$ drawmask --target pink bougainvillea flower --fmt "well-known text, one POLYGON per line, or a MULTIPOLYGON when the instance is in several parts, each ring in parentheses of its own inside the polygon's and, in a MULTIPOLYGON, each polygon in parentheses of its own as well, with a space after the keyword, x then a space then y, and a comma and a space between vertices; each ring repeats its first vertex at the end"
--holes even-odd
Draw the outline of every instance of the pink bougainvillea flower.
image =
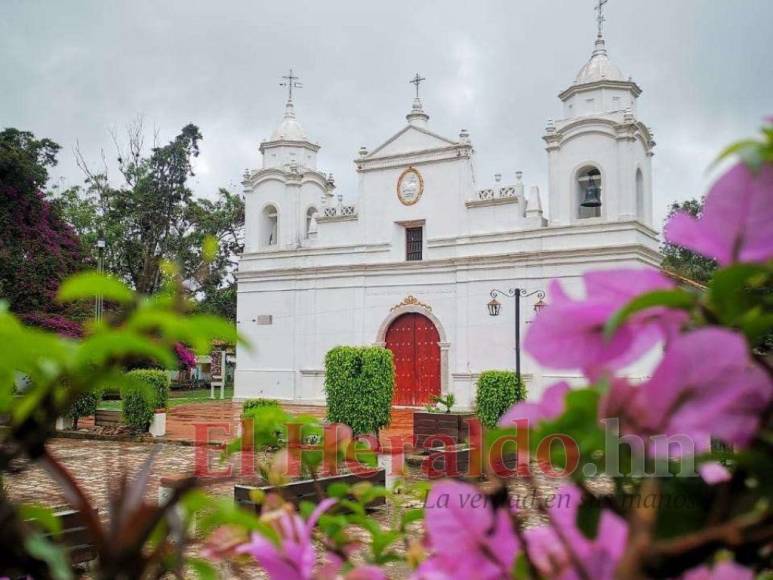
POLYGON ((755 576, 752 570, 738 564, 731 560, 726 560, 717 564, 712 568, 706 565, 690 570, 682 576, 682 580, 753 580, 755 576))
POLYGON ((435 579, 497 579, 509 577, 519 550, 519 545, 508 506, 495 508, 490 497, 474 486, 456 481, 443 481, 434 485, 428 496, 425 508, 425 526, 432 555, 417 569, 414 578, 426 580, 435 579))
POLYGON ((698 469, 699 474, 706 483, 710 485, 714 485, 728 481, 732 478, 732 475, 728 469, 718 462, 708 462, 701 465, 698 469))
POLYGON ((280 535, 280 546, 261 535, 254 532, 250 542, 241 546, 237 552, 251 554, 266 571, 272 579, 289 580, 306 580, 314 577, 315 554, 312 543, 312 533, 317 521, 321 515, 335 503, 334 499, 329 498, 322 501, 305 521, 288 506, 263 515, 261 519, 268 520, 280 535))
POLYGON ((663 338, 667 338, 681 326, 687 315, 681 312, 660 308, 649 309, 634 316, 609 339, 603 335, 604 325, 614 313, 640 294, 652 291, 674 288, 674 283, 657 270, 648 268, 588 272, 583 275, 586 297, 580 300, 573 300, 566 294, 558 281, 552 281, 549 290, 549 307, 542 310, 535 319, 525 338, 524 345, 527 352, 545 367, 561 369, 580 369, 593 378, 601 371, 618 369, 634 361, 663 338))
POLYGON ((742 447, 748 444, 758 430, 761 414, 773 397, 773 385, 767 374, 751 360, 745 340, 740 334, 726 329, 708 327, 681 335, 670 342, 659 365, 650 380, 636 387, 622 380, 615 381, 601 405, 600 412, 601 417, 619 417, 622 431, 652 437, 650 449, 657 456, 678 456, 686 451, 697 453, 709 450, 711 436, 716 437, 727 443, 742 447), (687 437, 695 449, 668 449, 668 439, 653 437, 658 435, 687 437))
POLYGON ((773 165, 764 165, 757 174, 751 170, 743 163, 739 163, 722 176, 710 190, 705 201, 702 216, 698 219, 686 213, 676 213, 665 226, 664 235, 667 241, 714 259, 722 266, 735 262, 765 262, 773 257, 773 228, 769 227, 773 219, 773 165))
POLYGON ((550 508, 551 521, 560 531, 560 536, 552 525, 530 528, 523 533, 528 555, 541 574, 548 578, 556 578, 562 580, 576 580, 583 577, 598 580, 612 579, 616 567, 623 555, 627 541, 628 529, 624 520, 606 509, 601 514, 595 539, 588 539, 576 526, 577 511, 582 501, 582 493, 575 485, 567 484, 559 489, 550 508), (582 565, 584 574, 577 570, 576 565, 582 565), (572 554, 567 551, 567 545, 571 548, 572 554))
POLYGON ((526 420, 530 428, 535 426, 539 422, 545 420, 550 420, 558 417, 564 412, 565 406, 565 397, 570 388, 569 384, 563 381, 552 385, 545 390, 539 402, 520 402, 516 404, 507 411, 499 421, 499 426, 504 427, 510 427, 516 424, 517 420, 526 420))

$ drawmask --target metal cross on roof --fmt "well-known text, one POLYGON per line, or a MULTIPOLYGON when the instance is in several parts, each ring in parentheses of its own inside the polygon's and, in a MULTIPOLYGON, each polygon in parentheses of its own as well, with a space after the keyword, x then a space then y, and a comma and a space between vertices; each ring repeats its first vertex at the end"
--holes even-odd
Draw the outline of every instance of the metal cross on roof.
POLYGON ((280 82, 280 86, 287 87, 288 89, 288 101, 292 101, 292 96, 293 88, 302 88, 303 84, 299 82, 299 77, 294 75, 292 69, 290 69, 289 74, 281 77, 281 78, 286 80, 284 82, 280 82))
POLYGON ((597 13, 598 35, 600 38, 603 34, 603 24, 605 20, 605 17, 603 13, 604 7, 608 2, 610 0, 597 0, 597 4, 594 9, 597 13))
POLYGON ((419 91, 420 83, 425 80, 426 80, 426 77, 421 77, 417 72, 415 76, 411 81, 409 81, 410 84, 414 84, 416 87, 416 98, 419 98, 419 91))

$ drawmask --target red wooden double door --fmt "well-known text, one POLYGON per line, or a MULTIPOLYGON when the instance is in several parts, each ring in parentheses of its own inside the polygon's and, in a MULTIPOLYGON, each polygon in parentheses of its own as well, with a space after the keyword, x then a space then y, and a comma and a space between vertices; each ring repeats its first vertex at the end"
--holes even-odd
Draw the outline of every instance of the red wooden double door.
POLYGON ((395 365, 395 389, 393 405, 422 406, 431 402, 433 395, 440 395, 440 337, 437 329, 430 319, 418 313, 407 313, 394 320, 388 329, 386 335, 386 347, 393 352, 395 365))

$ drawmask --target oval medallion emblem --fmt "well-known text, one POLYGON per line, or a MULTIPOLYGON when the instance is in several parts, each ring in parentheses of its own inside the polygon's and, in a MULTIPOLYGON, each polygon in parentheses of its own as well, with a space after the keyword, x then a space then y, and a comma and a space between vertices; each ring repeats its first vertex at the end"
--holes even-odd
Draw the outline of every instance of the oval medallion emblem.
POLYGON ((400 176, 397 183, 397 195, 400 201, 405 205, 412 205, 418 202, 423 192, 424 185, 422 175, 414 168, 409 166, 400 176))

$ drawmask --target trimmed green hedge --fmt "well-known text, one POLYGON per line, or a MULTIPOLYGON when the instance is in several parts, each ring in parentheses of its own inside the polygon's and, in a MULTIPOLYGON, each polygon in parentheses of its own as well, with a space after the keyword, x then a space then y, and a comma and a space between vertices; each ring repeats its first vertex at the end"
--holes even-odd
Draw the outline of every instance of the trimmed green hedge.
POLYGON ((125 374, 131 378, 131 382, 121 388, 122 410, 126 424, 133 429, 141 431, 147 430, 156 409, 167 409, 170 385, 170 379, 167 371, 152 369, 136 369, 125 374))
POLYGON ((349 425, 355 434, 376 433, 389 424, 390 420, 395 378, 393 355, 391 351, 382 347, 360 347, 340 346, 332 349, 327 353, 325 360, 325 388, 329 421, 349 425))
POLYGON ((491 370, 482 372, 478 380, 475 404, 476 413, 485 427, 493 428, 506 411, 517 402, 525 400, 526 396, 526 390, 523 384, 518 382, 514 372, 508 371, 491 370))
POLYGON ((244 401, 242 409, 242 415, 246 415, 250 411, 257 408, 272 407, 279 407, 279 402, 274 399, 260 398, 255 399, 249 399, 244 401))

